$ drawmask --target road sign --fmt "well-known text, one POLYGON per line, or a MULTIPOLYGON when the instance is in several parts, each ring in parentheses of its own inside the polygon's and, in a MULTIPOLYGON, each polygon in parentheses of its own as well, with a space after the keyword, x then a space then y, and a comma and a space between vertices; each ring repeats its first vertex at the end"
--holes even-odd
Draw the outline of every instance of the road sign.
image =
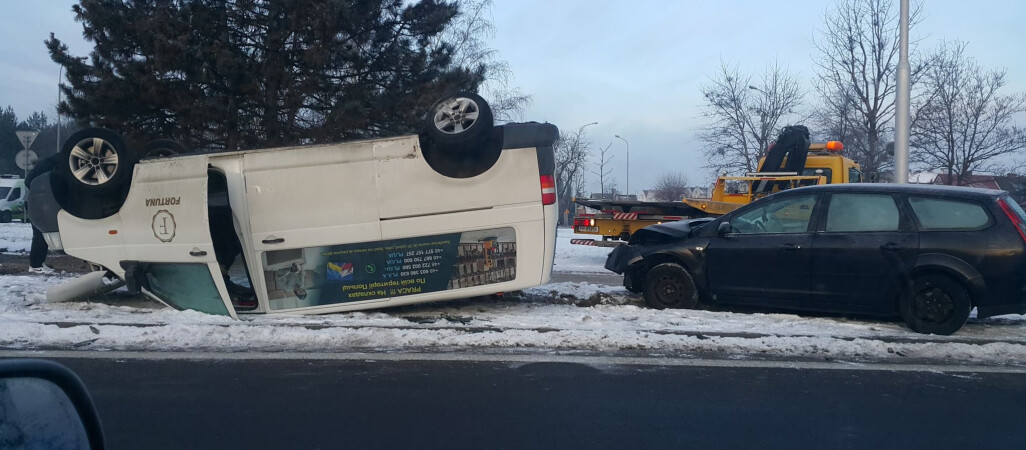
POLYGON ((35 151, 29 150, 22 150, 17 153, 15 157, 15 161, 18 167, 26 171, 32 170, 36 164, 38 160, 38 156, 35 151))
POLYGON ((39 130, 32 130, 28 131, 16 131, 16 134, 19 140, 22 144, 24 149, 29 149, 34 140, 39 133, 39 130))

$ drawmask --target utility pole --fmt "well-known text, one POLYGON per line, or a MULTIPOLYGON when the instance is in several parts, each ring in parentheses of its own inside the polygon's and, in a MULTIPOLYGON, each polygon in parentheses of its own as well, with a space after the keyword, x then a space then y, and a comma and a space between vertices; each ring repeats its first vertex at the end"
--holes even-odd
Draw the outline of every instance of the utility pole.
POLYGON ((894 154, 894 173, 893 182, 901 184, 908 183, 909 140, 910 136, 910 64, 908 59, 909 39, 909 0, 900 0, 900 8, 899 61, 897 71, 896 96, 896 120, 894 154))

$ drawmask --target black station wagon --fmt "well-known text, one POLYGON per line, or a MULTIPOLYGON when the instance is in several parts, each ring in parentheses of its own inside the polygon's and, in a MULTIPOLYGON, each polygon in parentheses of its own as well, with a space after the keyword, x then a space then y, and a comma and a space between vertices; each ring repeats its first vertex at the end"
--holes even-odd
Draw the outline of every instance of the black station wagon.
POLYGON ((624 275, 624 285, 631 291, 644 293, 646 303, 653 308, 692 308, 699 302, 745 304, 778 308, 878 315, 899 315, 914 332, 950 335, 962 327, 975 307, 980 318, 1026 311, 1026 212, 1004 191, 929 185, 864 184, 836 184, 794 189, 775 194, 716 219, 701 219, 651 226, 636 232, 629 244, 618 247, 608 257, 605 268, 624 275))

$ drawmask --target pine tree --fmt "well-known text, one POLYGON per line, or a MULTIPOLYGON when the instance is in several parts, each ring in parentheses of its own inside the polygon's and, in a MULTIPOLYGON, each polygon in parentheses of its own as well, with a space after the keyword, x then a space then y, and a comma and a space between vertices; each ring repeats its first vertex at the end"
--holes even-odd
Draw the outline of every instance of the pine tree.
POLYGON ((67 75, 61 111, 83 124, 106 126, 127 134, 131 143, 162 136, 182 140, 187 146, 233 149, 326 142, 416 131, 420 112, 444 94, 457 90, 476 90, 484 77, 484 67, 453 67, 451 45, 432 45, 431 38, 441 33, 457 13, 457 5, 436 0, 261 0, 81 0, 73 9, 87 39, 95 44, 89 58, 75 57, 53 34, 47 43, 52 59, 63 66, 67 75))

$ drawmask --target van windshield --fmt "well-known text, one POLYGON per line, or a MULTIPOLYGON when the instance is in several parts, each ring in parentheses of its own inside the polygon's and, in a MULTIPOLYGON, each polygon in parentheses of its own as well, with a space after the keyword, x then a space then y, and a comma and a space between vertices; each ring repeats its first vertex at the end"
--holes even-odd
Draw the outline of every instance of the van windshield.
POLYGON ((10 187, 0 187, 0 199, 6 199, 11 189, 10 187))

